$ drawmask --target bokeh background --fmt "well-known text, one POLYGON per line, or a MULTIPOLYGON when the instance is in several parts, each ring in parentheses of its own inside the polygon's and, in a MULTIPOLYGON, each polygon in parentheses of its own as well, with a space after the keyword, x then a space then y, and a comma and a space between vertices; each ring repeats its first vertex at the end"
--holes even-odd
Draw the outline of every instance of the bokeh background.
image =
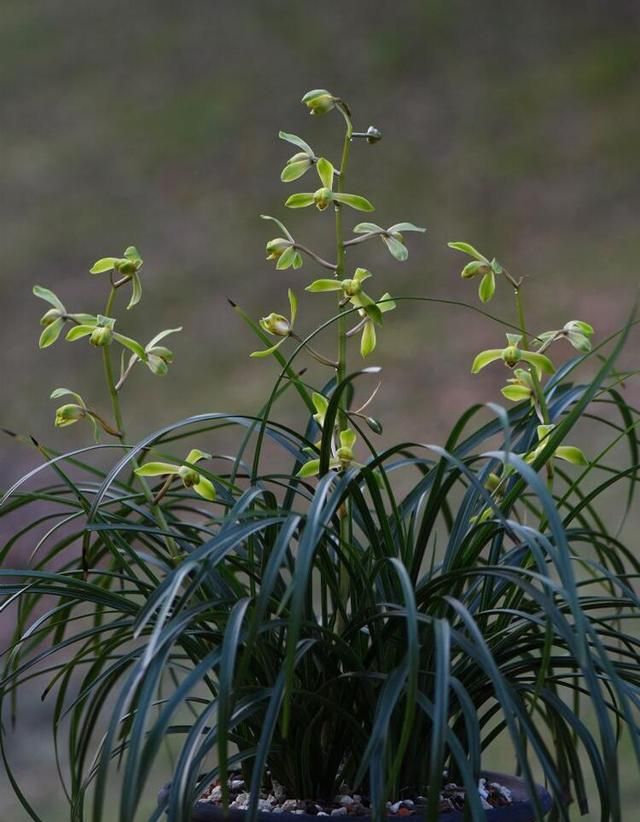
MULTIPOLYGON (((46 306, 30 294, 33 283, 49 286, 75 311, 100 312, 104 284, 86 273, 94 260, 136 244, 144 259, 144 302, 122 321, 121 330, 145 341, 163 327, 185 326, 171 342, 177 358, 168 378, 158 380, 143 368, 127 386, 125 405, 131 439, 162 424, 201 411, 253 412, 277 372, 274 363, 247 359, 256 342, 226 301, 229 296, 253 316, 286 309, 286 287, 302 289, 319 271, 307 262, 301 272, 276 272, 264 258, 264 243, 276 233, 257 216, 264 211, 285 220, 296 235, 329 256, 333 220, 311 211, 284 213, 283 200, 292 191, 314 189, 308 176, 284 189, 278 172, 293 149, 276 137, 280 128, 300 135, 337 162, 341 130, 339 117, 309 118, 299 99, 309 88, 326 87, 350 102, 358 129, 374 124, 384 132, 381 144, 354 146, 349 188, 372 199, 381 225, 407 219, 429 228, 426 236, 409 236, 410 261, 396 264, 379 244, 359 247, 380 291, 475 301, 475 286, 458 279, 463 258, 446 247, 447 240, 465 240, 496 256, 518 276, 525 275, 530 326, 538 331, 577 318, 592 321, 600 338, 620 327, 628 315, 638 282, 640 191, 640 4, 635 0, 492 0, 353 0, 349 2, 170 0, 63 0, 0 1, 0 153, 1 425, 61 448, 78 444, 79 428, 53 431, 50 389, 62 385, 78 390, 107 412, 98 356, 79 343, 37 351, 38 320, 46 306)), ((375 359, 385 375, 374 409, 388 435, 440 442, 449 424, 470 402, 494 400, 503 373, 471 377, 468 364, 478 349, 501 345, 502 328, 461 308, 404 304, 387 321, 375 359)), ((53 822, 68 818, 57 786, 47 728, 48 706, 35 692, 25 692, 20 730, 9 750, 40 812, 53 822)), ((0 441, 0 489, 38 461, 32 450, 8 437, 0 441)), ((0 768, 0 820, 24 820, 0 768)), ((322 297, 302 299, 300 329, 309 331, 327 306, 322 297)), ((497 316, 511 319, 510 294, 503 287, 491 308, 497 316)), ((640 798, 637 778, 629 778, 629 807, 640 798)), ((11 627, 6 619, 0 626, 3 642, 11 627)))

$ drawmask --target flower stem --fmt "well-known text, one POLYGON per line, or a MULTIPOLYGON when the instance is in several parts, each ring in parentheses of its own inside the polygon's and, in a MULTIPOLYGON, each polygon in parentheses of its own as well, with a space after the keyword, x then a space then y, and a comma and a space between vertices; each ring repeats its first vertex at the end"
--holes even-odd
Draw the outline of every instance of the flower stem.
MULTIPOLYGON (((543 424, 550 424, 550 416, 543 388, 539 378, 535 366, 530 369, 533 387, 533 395, 536 412, 538 417, 543 424)), ((505 269, 504 271, 509 281, 513 284, 518 322, 522 336, 522 342, 525 349, 529 349, 529 342, 526 328, 524 308, 521 291, 522 279, 516 281, 505 269)), ((547 477, 547 488, 551 493, 553 488, 554 472, 552 461, 548 460, 545 468, 547 477)))
MULTIPOLYGON (((509 280, 514 286, 514 291, 519 328, 522 335, 522 344, 525 349, 529 350, 529 341, 526 328, 524 308, 521 291, 521 287, 522 281, 517 281, 512 278, 511 275, 507 275, 509 280)), ((543 424, 549 424, 550 420, 548 409, 542 386, 535 368, 530 369, 534 390, 534 396, 537 413, 540 419, 543 424)))
POLYGON ((337 265, 325 260, 317 254, 314 251, 299 243, 295 242, 292 247, 299 250, 306 254, 317 262, 324 267, 334 272, 336 271, 337 265))
MULTIPOLYGON (((118 437, 122 443, 125 438, 125 432, 122 415, 121 407, 114 377, 110 346, 103 346, 102 349, 105 377, 111 401, 113 415, 118 433, 118 437)), ((105 316, 110 317, 116 292, 116 286, 112 285, 105 308, 105 316)))
MULTIPOLYGON (((347 337, 345 307, 340 300, 339 305, 340 315, 338 321, 338 361, 336 371, 336 385, 340 385, 346 377, 347 337)), ((343 192, 350 151, 351 139, 353 129, 348 108, 338 104, 338 109, 344 118, 346 126, 337 186, 338 193, 343 192)), ((344 279, 345 263, 345 247, 343 238, 342 205, 335 202, 336 261, 335 278, 344 279)), ((340 541, 342 545, 348 544, 351 538, 350 510, 347 500, 338 510, 340 541)), ((343 391, 340 400, 338 416, 338 439, 340 433, 348 428, 347 403, 347 392, 343 391)), ((339 573, 340 600, 347 606, 349 577, 345 567, 342 563, 339 573)), ((339 632, 344 629, 344 618, 339 610, 336 628, 339 632)))
POLYGON ((319 362, 324 365, 331 367, 335 369, 338 364, 321 354, 313 348, 311 346, 295 333, 291 332, 290 337, 303 345, 309 354, 319 362))
MULTIPOLYGON (((336 264, 335 275, 336 279, 343 279, 345 268, 345 248, 343 240, 342 205, 335 202, 336 264)), ((347 348, 346 321, 344 316, 345 306, 339 305, 341 313, 338 322, 338 361, 336 378, 339 385, 346 377, 346 356, 347 348)), ((346 128, 343 145, 339 175, 337 182, 337 192, 342 193, 344 189, 344 182, 349 159, 352 129, 351 120, 345 108, 337 106, 345 120, 346 128)), ((347 393, 343 392, 340 402, 340 409, 338 417, 339 432, 345 430, 348 426, 348 420, 346 412, 347 393)))
MULTIPOLYGON (((102 348, 105 377, 111 401, 112 409, 117 431, 114 433, 124 446, 126 437, 118 389, 114 376, 111 354, 111 346, 103 346, 102 348)), ((166 532, 165 541, 170 557, 175 560, 180 554, 174 538, 169 534, 169 526, 163 511, 157 503, 146 480, 142 477, 138 476, 144 497, 149 505, 160 527, 166 532)), ((105 308, 104 315, 110 317, 118 284, 112 284, 105 308)), ((140 466, 135 457, 131 462, 134 469, 140 466)))

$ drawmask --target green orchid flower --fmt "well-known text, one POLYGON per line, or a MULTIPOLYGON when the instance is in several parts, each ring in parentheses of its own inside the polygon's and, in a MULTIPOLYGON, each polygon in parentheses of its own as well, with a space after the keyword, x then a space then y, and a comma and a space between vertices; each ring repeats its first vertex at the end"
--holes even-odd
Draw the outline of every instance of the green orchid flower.
POLYGON ((132 294, 127 309, 131 309, 140 301, 142 294, 142 284, 138 273, 143 263, 139 253, 134 246, 129 246, 124 252, 123 257, 119 258, 115 257, 107 257, 97 260, 90 269, 90 273, 97 274, 108 272, 115 272, 123 276, 122 282, 130 281, 132 286, 132 294))
POLYGON ((273 353, 278 349, 285 339, 292 335, 294 325, 297 312, 297 298, 290 288, 288 294, 290 309, 290 316, 288 319, 284 316, 273 312, 267 316, 260 319, 259 324, 264 331, 270 334, 281 338, 279 342, 269 348, 251 353, 249 357, 266 357, 273 353))
MULTIPOLYGON (((504 497, 504 485, 507 479, 514 474, 516 469, 511 465, 506 465, 501 476, 491 472, 485 482, 485 487, 497 503, 504 497)), ((578 466, 585 466, 590 465, 582 450, 574 446, 557 446, 553 453, 553 458, 562 460, 578 466)), ((518 455, 528 464, 532 464, 546 447, 547 439, 551 432, 556 426, 552 424, 543 424, 537 426, 538 445, 529 453, 518 455)), ((481 524, 492 518, 494 514, 492 507, 484 507, 480 513, 469 520, 474 524, 481 524)))
POLYGON ((100 315, 93 317, 88 316, 87 321, 70 329, 65 336, 67 340, 72 342, 84 337, 89 336, 91 344, 98 347, 105 347, 116 341, 134 354, 140 359, 146 362, 147 356, 145 350, 141 344, 132 339, 114 331, 115 319, 100 315))
POLYGON ((316 167, 322 186, 314 192, 297 193, 292 195, 285 201, 285 206, 291 208, 304 208, 315 204, 319 211, 324 211, 332 203, 343 204, 360 211, 369 212, 376 210, 370 201, 360 195, 350 194, 333 191, 333 181, 335 173, 334 166, 325 158, 321 157, 317 160, 316 167))
POLYGON ((592 345, 590 339, 594 332, 593 326, 583 321, 577 320, 573 320, 566 323, 562 329, 544 332, 536 336, 535 342, 540 343, 540 351, 544 350, 554 342, 561 339, 565 339, 577 350, 582 353, 589 353, 592 349, 592 345))
POLYGON ((290 267, 297 269, 301 268, 303 264, 303 260, 301 255, 297 249, 294 238, 283 223, 277 219, 268 215, 260 215, 262 219, 269 220, 277 224, 286 237, 277 237, 267 242, 266 246, 267 260, 276 260, 276 270, 284 270, 290 267))
POLYGON ((404 237, 402 232, 420 232, 424 233, 426 229, 415 225, 409 222, 403 222, 397 223, 385 229, 374 223, 370 222, 363 222, 358 224, 353 228, 353 232, 362 236, 347 242, 345 245, 352 245, 366 240, 373 236, 379 236, 393 257, 397 260, 402 262, 407 260, 408 256, 408 250, 404 242, 404 237))
MULTIPOLYGON (((363 318, 361 322, 347 334, 350 336, 362 328, 362 332, 360 348, 361 357, 365 358, 375 350, 377 344, 376 319, 367 314, 365 309, 360 309, 359 313, 363 318)), ((389 293, 385 292, 376 304, 382 315, 383 314, 396 308, 396 304, 389 293)))
POLYGON ((195 464, 204 459, 211 459, 211 455, 197 449, 192 449, 185 458, 183 465, 161 462, 149 462, 135 469, 134 473, 141 477, 164 476, 171 478, 175 476, 180 478, 185 488, 192 488, 198 495, 212 502, 216 499, 216 492, 213 483, 195 469, 195 464))
POLYGON ((68 312, 61 300, 50 289, 35 285, 32 290, 35 296, 44 300, 52 306, 40 319, 40 324, 44 327, 39 339, 39 348, 45 348, 50 346, 58 339, 67 321, 71 321, 82 324, 96 320, 92 315, 79 313, 73 314, 68 312))
POLYGON ((363 291, 362 282, 373 275, 365 268, 357 268, 353 277, 341 280, 333 279, 320 279, 311 283, 305 290, 314 293, 342 291, 343 296, 340 302, 340 307, 349 303, 358 308, 360 314, 364 319, 356 328, 351 330, 350 335, 362 329, 361 352, 362 356, 366 357, 375 349, 376 341, 375 324, 382 324, 382 314, 396 307, 388 292, 377 302, 363 291))
POLYGON ((532 352, 519 347, 522 340, 522 335, 512 334, 506 334, 508 345, 502 349, 490 349, 480 352, 475 358, 471 369, 472 373, 477 373, 490 363, 501 359, 508 367, 513 368, 520 362, 526 362, 534 367, 539 379, 543 373, 553 374, 555 370, 551 360, 543 354, 532 352))
MULTIPOLYGON (((575 465, 587 466, 589 463, 583 452, 578 448, 574 446, 567 446, 563 445, 556 448, 553 453, 553 457, 559 459, 563 460, 575 465)), ((523 457, 524 461, 528 463, 533 463, 546 447, 546 441, 550 434, 556 426, 553 424, 546 424, 537 426, 538 445, 530 452, 523 457)))
POLYGON ((73 403, 67 403, 56 409, 55 416, 54 425, 60 428, 69 426, 75 423, 81 419, 90 419, 93 424, 96 441, 98 438, 98 432, 95 420, 89 416, 88 409, 84 400, 80 394, 65 388, 57 388, 51 393, 50 398, 55 399, 65 396, 70 396, 76 401, 73 403))
POLYGON ((81 395, 66 388, 57 388, 50 395, 51 400, 69 396, 76 402, 68 402, 57 408, 55 414, 54 425, 59 428, 70 426, 82 419, 86 419, 91 423, 95 441, 99 441, 100 428, 112 436, 120 436, 119 432, 114 429, 101 417, 87 406, 81 395))
POLYGON ((282 182, 292 182, 300 177, 317 162, 317 158, 309 144, 296 135, 280 131, 279 138, 292 144, 300 150, 287 160, 287 162, 281 173, 281 178, 282 182))
POLYGON ((320 115, 331 111, 340 100, 325 89, 315 89, 306 93, 300 101, 306 105, 311 115, 320 115))
POLYGON ((305 290, 314 293, 343 291, 342 305, 349 303, 359 308, 365 308, 368 306, 375 305, 375 301, 365 293, 362 287, 362 283, 373 275, 368 270, 358 267, 354 273, 353 278, 348 278, 340 280, 327 278, 313 281, 305 290))
POLYGON ((166 329, 154 336, 144 348, 145 358, 143 359, 134 353, 130 358, 125 368, 123 360, 122 364, 120 377, 115 387, 117 391, 121 388, 134 366, 138 362, 143 362, 155 376, 165 376, 168 372, 168 367, 173 361, 173 352, 165 346, 157 345, 160 341, 170 334, 182 331, 182 327, 172 329, 166 329))
POLYGON ((463 242, 449 242, 448 246, 453 249, 464 253, 473 258, 473 260, 465 265, 461 272, 461 278, 468 279, 480 276, 482 277, 479 286, 478 293, 480 300, 484 303, 490 302, 495 292, 495 279, 496 275, 504 274, 504 269, 494 257, 491 261, 471 245, 463 242))
POLYGON ((514 369, 514 378, 507 380, 508 385, 502 388, 501 392, 505 398, 514 402, 518 402, 529 399, 533 399, 534 393, 534 386, 532 377, 530 373, 523 369, 514 369))
MULTIPOLYGON (((335 470, 342 471, 347 469, 353 465, 360 466, 362 464, 354 462, 353 448, 357 438, 355 432, 350 429, 345 429, 339 433, 339 448, 333 449, 333 455, 329 461, 329 470, 335 470)), ((297 477, 306 478, 318 475, 320 468, 320 459, 315 458, 305 463, 298 472, 297 477)))

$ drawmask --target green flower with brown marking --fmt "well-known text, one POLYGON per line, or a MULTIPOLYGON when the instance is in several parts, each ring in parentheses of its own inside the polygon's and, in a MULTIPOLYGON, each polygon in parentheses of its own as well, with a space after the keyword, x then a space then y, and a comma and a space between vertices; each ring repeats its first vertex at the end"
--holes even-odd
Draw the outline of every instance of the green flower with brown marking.
POLYGON ((186 457, 183 464, 178 464, 162 462, 149 462, 135 469, 136 474, 143 477, 164 476, 168 477, 167 488, 174 477, 178 477, 182 482, 185 488, 192 488, 198 495, 212 502, 216 499, 216 492, 212 482, 201 474, 194 466, 203 459, 211 459, 211 455, 197 449, 192 449, 186 457))
POLYGON ((555 370, 552 361, 543 354, 529 351, 521 347, 522 335, 516 334, 506 334, 508 345, 502 349, 490 349, 480 352, 474 360, 471 369, 472 373, 477 373, 489 364, 501 359, 507 367, 514 368, 519 362, 526 362, 534 367, 539 379, 543 373, 553 374, 555 370))
POLYGON ((293 291, 289 288, 288 293, 290 308, 290 317, 287 318, 283 315, 273 312, 259 320, 259 324, 263 331, 274 336, 282 338, 276 344, 266 349, 252 352, 250 357, 266 357, 273 353, 278 349, 285 339, 292 335, 294 325, 297 312, 297 300, 293 291))

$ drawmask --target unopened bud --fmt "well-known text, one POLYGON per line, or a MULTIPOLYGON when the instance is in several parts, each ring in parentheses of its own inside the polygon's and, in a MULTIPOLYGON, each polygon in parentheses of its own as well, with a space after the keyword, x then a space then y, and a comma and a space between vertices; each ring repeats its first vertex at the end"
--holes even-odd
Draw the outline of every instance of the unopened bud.
POLYGON ((337 99, 328 91, 324 89, 316 89, 306 93, 301 100, 307 107, 312 115, 323 114, 328 112, 335 107, 337 99))
POLYGON ((373 126, 369 126, 366 133, 367 135, 367 143, 374 144, 382 139, 382 134, 380 130, 373 126))

